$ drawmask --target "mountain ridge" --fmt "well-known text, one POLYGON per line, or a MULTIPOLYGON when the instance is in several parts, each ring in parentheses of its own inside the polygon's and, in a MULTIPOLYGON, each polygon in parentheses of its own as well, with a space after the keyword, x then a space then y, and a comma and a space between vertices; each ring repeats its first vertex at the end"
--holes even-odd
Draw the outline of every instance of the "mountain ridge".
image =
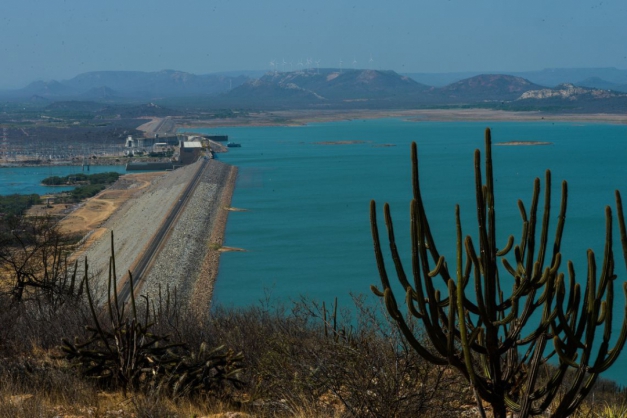
POLYGON ((588 78, 597 77, 612 83, 623 85, 627 85, 627 69, 620 69, 613 67, 595 67, 591 68, 546 68, 541 70, 527 71, 474 71, 439 73, 403 73, 421 83, 438 87, 442 87, 461 80, 483 74, 498 74, 509 75, 524 78, 536 84, 550 87, 554 87, 563 83, 571 83, 576 84, 580 81, 588 78))
POLYGON ((526 79, 514 76, 501 74, 482 74, 455 82, 437 90, 452 99, 457 98, 463 100, 486 101, 509 101, 517 99, 523 93, 530 90, 536 90, 544 87, 533 83, 526 79))
POLYGON ((101 99, 141 99, 146 100, 162 97, 176 97, 196 95, 215 95, 246 82, 249 78, 243 75, 236 76, 216 75, 211 74, 199 75, 173 70, 164 70, 156 72, 126 71, 98 71, 82 73, 68 80, 36 81, 21 89, 5 92, 3 96, 17 99, 36 95, 47 98, 70 99, 76 99, 93 98, 98 96, 98 88, 100 92, 101 99))
POLYGON ((242 102, 255 106, 328 107, 375 107, 398 106, 406 108, 417 105, 424 106, 439 104, 466 104, 480 102, 495 102, 516 100, 523 92, 544 88, 521 78, 500 74, 481 75, 462 80, 440 88, 428 86, 417 82, 411 78, 392 71, 370 70, 341 70, 340 69, 305 70, 296 72, 271 72, 256 80, 252 80, 215 98, 217 102, 228 104, 242 102))
POLYGON ((561 84, 553 87, 537 84, 526 78, 507 74, 481 74, 465 78, 441 87, 430 86, 416 81, 412 77, 389 70, 323 68, 284 72, 276 71, 266 72, 258 78, 249 78, 243 75, 232 76, 211 74, 199 75, 173 70, 164 70, 156 72, 124 71, 99 71, 84 73, 65 81, 36 81, 4 98, 43 104, 58 101, 92 101, 114 104, 164 103, 168 108, 193 109, 237 108, 254 109, 376 109, 481 106, 506 110, 571 109, 575 107, 581 111, 609 109, 613 111, 627 109, 627 96, 619 92, 607 93, 618 89, 619 85, 597 77, 584 78, 579 84, 589 84, 593 87, 561 84), (612 87, 599 89, 593 86, 612 87))

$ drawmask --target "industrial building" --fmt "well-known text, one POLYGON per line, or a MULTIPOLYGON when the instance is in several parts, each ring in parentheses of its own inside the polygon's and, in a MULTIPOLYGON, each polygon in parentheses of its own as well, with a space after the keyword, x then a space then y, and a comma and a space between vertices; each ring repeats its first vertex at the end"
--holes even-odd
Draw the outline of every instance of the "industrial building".
POLYGON ((127 170, 164 169, 171 169, 175 166, 191 164, 199 159, 203 150, 203 143, 208 139, 202 135, 182 134, 171 136, 162 136, 156 135, 151 138, 135 138, 132 136, 128 136, 125 142, 125 155, 132 157, 137 156, 156 156, 155 153, 162 153, 170 151, 170 155, 173 148, 178 148, 178 159, 175 153, 171 161, 151 162, 132 161, 127 164, 127 170))
POLYGON ((180 146, 179 162, 184 165, 193 163, 198 160, 201 154, 203 148, 201 141, 181 141, 180 146))
POLYGON ((158 152, 169 146, 179 146, 180 142, 186 137, 180 135, 166 136, 162 137, 155 133, 155 137, 147 138, 142 137, 138 138, 129 135, 125 142, 125 155, 131 156, 144 154, 150 152, 158 152))

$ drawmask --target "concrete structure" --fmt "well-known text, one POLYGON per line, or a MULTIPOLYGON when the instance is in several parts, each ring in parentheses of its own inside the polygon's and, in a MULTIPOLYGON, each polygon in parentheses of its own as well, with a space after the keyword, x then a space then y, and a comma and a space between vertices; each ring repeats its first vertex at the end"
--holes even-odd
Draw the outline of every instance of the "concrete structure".
POLYGON ((202 149, 202 143, 199 141, 181 141, 180 146, 180 151, 179 162, 182 164, 190 164, 196 161, 200 156, 202 149))
POLYGON ((165 144, 171 146, 178 146, 180 141, 186 137, 175 135, 177 136, 160 137, 156 134, 154 138, 134 138, 129 135, 126 140, 125 144, 125 148, 151 148, 157 144, 165 144))
POLYGON ((173 162, 131 162, 126 165, 126 171, 147 171, 168 170, 173 170, 174 166, 173 162))
POLYGON ((126 140, 125 145, 126 148, 136 148, 137 146, 137 142, 133 137, 129 135, 126 140))
POLYGON ((153 139, 154 143, 165 143, 170 146, 175 146, 179 145, 179 144, 181 137, 180 135, 165 136, 161 136, 155 135, 155 138, 153 139))
POLYGON ((204 135, 204 137, 210 140, 216 141, 219 142, 228 142, 228 135, 204 135))

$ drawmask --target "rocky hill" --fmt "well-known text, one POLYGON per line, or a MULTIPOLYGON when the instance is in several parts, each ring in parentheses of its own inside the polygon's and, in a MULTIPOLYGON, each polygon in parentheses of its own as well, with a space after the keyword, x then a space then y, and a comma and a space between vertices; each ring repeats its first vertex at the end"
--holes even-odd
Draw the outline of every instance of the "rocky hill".
POLYGON ((36 96, 44 98, 49 98, 69 96, 76 94, 76 92, 72 87, 54 80, 49 81, 38 81, 31 83, 22 89, 15 91, 14 93, 22 97, 29 97, 36 96))
POLYGON ((627 94, 617 92, 609 90, 589 88, 585 87, 579 87, 572 84, 565 83, 553 88, 548 88, 528 91, 522 94, 518 100, 536 99, 537 100, 556 99, 572 101, 596 99, 604 99, 622 97, 627 97, 627 94))
POLYGON ((541 89, 542 87, 520 77, 498 74, 484 74, 465 79, 448 85, 439 89, 438 92, 445 98, 451 101, 466 102, 489 101, 510 101, 518 98, 527 91, 541 89))
POLYGON ((303 71, 285 72, 270 72, 258 79, 250 81, 220 96, 217 100, 225 103, 244 102, 250 105, 265 106, 269 104, 273 105, 305 107, 316 106, 347 106, 351 103, 356 107, 371 106, 377 106, 385 102, 406 101, 432 88, 392 71, 323 69, 308 69, 303 71))
POLYGON ((604 82, 622 86, 627 86, 627 69, 619 69, 611 68, 551 68, 535 71, 474 71, 443 73, 407 73, 404 74, 421 83, 437 87, 442 87, 464 79, 483 74, 504 74, 523 78, 530 81, 535 84, 550 87, 554 87, 560 84, 567 83, 589 87, 615 89, 617 88, 605 87, 594 85, 582 84, 580 80, 596 79, 603 80, 604 82))
POLYGON ((431 87, 417 82, 409 77, 400 75, 392 71, 324 69, 282 73, 284 72, 269 73, 257 80, 252 80, 217 98, 217 103, 246 103, 252 106, 275 107, 368 107, 372 108, 425 106, 436 105, 461 105, 484 102, 499 102, 516 100, 524 92, 543 88, 522 78, 505 75, 480 75, 465 79, 440 88, 431 87))
POLYGON ((538 108, 551 108, 580 112, 621 112, 627 110, 627 93, 623 93, 610 90, 599 89, 576 86, 572 84, 566 83, 552 88, 547 88, 528 91, 522 94, 513 104, 514 108, 522 106, 530 106, 538 108))

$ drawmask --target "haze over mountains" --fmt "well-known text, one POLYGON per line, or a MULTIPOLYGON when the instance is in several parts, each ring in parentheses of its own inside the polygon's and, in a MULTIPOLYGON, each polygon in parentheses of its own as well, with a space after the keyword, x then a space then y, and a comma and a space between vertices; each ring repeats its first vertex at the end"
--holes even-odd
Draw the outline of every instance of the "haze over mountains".
POLYGON ((34 95, 49 99, 66 98, 90 100, 111 99, 150 99, 164 97, 215 95, 228 90, 241 84, 250 79, 243 75, 229 75, 217 74, 199 75, 173 70, 164 70, 157 72, 123 71, 103 71, 83 73, 69 80, 61 81, 36 81, 21 89, 3 92, 2 96, 10 98, 20 98, 29 97, 34 95))
POLYGON ((309 69, 295 72, 270 72, 258 79, 249 81, 220 96, 218 100, 228 104, 245 103, 255 107, 268 107, 268 99, 272 98, 272 105, 284 107, 295 106, 299 107, 303 106, 324 107, 343 104, 352 107, 362 107, 366 104, 381 107, 390 103, 402 104, 419 101, 424 93, 428 94, 431 87, 421 84, 406 76, 402 76, 392 71, 323 69, 309 69))
POLYGON ((324 109, 343 108, 397 108, 443 106, 498 106, 507 110, 525 110, 548 107, 581 112, 627 110, 627 71, 613 68, 585 69, 559 69, 513 74, 483 74, 461 73, 439 74, 399 74, 393 71, 353 69, 309 69, 287 72, 268 72, 257 78, 255 72, 239 72, 199 75, 173 70, 154 72, 124 71, 104 71, 84 73, 65 81, 36 81, 19 90, 0 92, 0 100, 25 101, 48 103, 65 101, 113 103, 159 101, 195 102, 197 106, 213 108, 256 108, 261 109, 320 108, 324 109))
POLYGON ((514 76, 524 78, 536 84, 549 87, 554 87, 560 84, 567 83, 589 87, 603 88, 599 85, 587 85, 581 84, 584 80, 593 79, 601 80, 609 85, 616 86, 621 86, 627 90, 627 70, 612 68, 552 68, 535 71, 517 72, 506 71, 480 72, 476 71, 445 73, 407 73, 403 74, 412 78, 421 83, 437 87, 442 87, 457 81, 483 74, 505 74, 514 76))
POLYGON ((551 88, 536 84, 521 77, 498 74, 483 74, 457 81, 442 87, 433 87, 418 82, 407 76, 403 76, 391 71, 322 69, 311 69, 302 71, 283 73, 269 73, 258 79, 251 80, 215 98, 215 102, 229 107, 244 103, 251 108, 280 108, 284 109, 297 108, 331 109, 336 108, 364 108, 375 109, 444 106, 478 106, 497 107, 509 110, 527 110, 548 107, 581 112, 627 109, 627 93, 563 84, 551 88))

